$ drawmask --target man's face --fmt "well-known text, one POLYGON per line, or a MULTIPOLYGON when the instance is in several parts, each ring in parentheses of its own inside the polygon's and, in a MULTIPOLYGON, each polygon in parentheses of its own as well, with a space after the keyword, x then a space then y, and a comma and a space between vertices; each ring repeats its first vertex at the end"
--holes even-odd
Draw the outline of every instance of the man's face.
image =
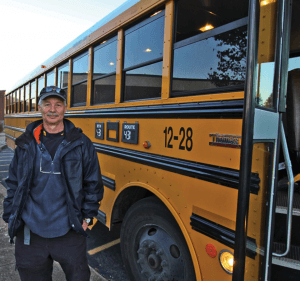
POLYGON ((61 99, 53 96, 44 99, 41 106, 39 106, 39 110, 42 114, 43 121, 47 123, 49 125, 56 125, 60 123, 63 119, 67 108, 65 105, 64 100, 61 99))

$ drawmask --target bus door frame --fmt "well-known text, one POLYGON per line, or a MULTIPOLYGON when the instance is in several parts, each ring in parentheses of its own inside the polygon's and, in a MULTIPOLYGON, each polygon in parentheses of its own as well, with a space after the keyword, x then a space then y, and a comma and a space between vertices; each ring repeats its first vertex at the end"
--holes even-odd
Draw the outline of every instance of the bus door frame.
POLYGON ((234 261, 235 259, 232 281, 239 281, 244 280, 247 230, 250 188, 250 180, 252 163, 253 143, 258 142, 273 143, 273 149, 272 162, 270 166, 272 170, 272 179, 268 190, 267 201, 266 221, 264 245, 264 263, 263 263, 261 280, 270 280, 272 259, 272 249, 274 229, 275 206, 274 202, 276 194, 278 167, 282 114, 285 110, 288 68, 291 16, 291 0, 278 0, 277 5, 277 19, 274 74, 273 93, 273 101, 274 111, 266 110, 260 106, 256 108, 255 99, 257 91, 258 41, 259 29, 260 5, 259 0, 249 0, 248 25, 247 66, 245 88, 244 109, 242 135, 242 141, 238 198, 236 222, 236 231, 234 255, 234 261))

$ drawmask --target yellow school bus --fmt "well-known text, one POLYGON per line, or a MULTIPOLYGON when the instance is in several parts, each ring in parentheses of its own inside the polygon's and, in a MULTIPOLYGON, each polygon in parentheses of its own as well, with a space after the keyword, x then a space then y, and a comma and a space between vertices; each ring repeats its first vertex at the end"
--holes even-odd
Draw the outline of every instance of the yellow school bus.
POLYGON ((5 131, 7 144, 14 149, 14 141, 25 129, 27 125, 41 117, 37 105, 40 90, 46 86, 57 85, 68 92, 68 110, 65 116, 83 131, 92 141, 98 154, 105 190, 97 220, 111 228, 121 223, 121 247, 122 257, 130 280, 140 281, 247 280, 287 280, 279 276, 299 276, 300 268, 299 256, 292 255, 299 252, 299 220, 300 208, 296 203, 299 198, 298 186, 299 134, 300 28, 299 1, 279 0, 139 0, 129 0, 50 58, 7 92, 5 100, 5 131))

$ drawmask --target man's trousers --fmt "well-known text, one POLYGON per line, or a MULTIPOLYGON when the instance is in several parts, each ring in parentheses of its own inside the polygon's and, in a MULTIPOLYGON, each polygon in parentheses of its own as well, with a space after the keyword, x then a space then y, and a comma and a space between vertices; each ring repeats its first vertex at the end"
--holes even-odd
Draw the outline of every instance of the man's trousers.
POLYGON ((30 245, 24 245, 24 231, 22 228, 18 233, 16 239, 15 251, 16 261, 16 266, 19 272, 20 277, 22 281, 52 281, 53 260, 57 261, 61 266, 65 274, 68 281, 89 281, 90 276, 90 272, 87 260, 86 251, 86 237, 76 233, 75 231, 71 230, 63 236, 54 238, 43 238, 31 232, 30 235, 30 245))

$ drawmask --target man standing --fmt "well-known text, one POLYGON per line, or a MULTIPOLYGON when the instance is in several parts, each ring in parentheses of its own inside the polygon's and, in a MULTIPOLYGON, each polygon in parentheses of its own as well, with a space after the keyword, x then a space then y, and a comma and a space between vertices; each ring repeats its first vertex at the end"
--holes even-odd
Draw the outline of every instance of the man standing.
POLYGON ((16 264, 22 281, 35 281, 52 280, 53 259, 58 261, 65 273, 67 280, 77 281, 88 281, 90 276, 86 253, 86 230, 93 217, 97 215, 99 204, 103 196, 103 187, 97 155, 90 139, 82 133, 81 129, 75 127, 72 122, 63 118, 66 111, 66 95, 65 90, 52 86, 41 89, 38 106, 43 118, 27 126, 26 132, 16 139, 17 147, 9 169, 9 175, 6 181, 8 187, 4 205, 3 219, 9 224, 9 233, 11 244, 16 235, 16 244, 15 248, 16 264))

